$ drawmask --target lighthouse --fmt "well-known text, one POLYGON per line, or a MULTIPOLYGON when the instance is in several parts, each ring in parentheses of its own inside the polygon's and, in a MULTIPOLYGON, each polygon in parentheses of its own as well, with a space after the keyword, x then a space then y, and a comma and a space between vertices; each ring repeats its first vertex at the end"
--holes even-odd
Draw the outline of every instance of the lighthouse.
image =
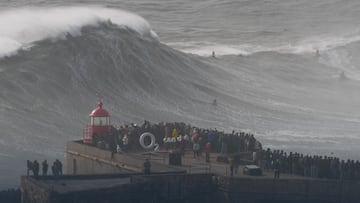
POLYGON ((103 109, 103 104, 101 99, 99 99, 98 104, 98 105, 94 110, 93 109, 89 115, 89 119, 90 119, 89 123, 83 130, 83 142, 86 143, 91 143, 95 145, 96 145, 98 141, 106 140, 104 139, 111 134, 112 127, 110 123, 110 115, 107 110, 103 109))

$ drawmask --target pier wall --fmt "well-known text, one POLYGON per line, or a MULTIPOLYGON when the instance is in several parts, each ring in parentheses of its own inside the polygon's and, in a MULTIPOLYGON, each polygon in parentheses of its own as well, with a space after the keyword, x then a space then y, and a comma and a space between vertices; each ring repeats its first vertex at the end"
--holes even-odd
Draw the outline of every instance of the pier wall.
POLYGON ((247 203, 270 202, 275 202, 322 203, 352 203, 359 202, 360 196, 360 183, 356 181, 323 180, 315 179, 272 179, 268 178, 246 177, 247 178, 238 177, 234 178, 222 176, 218 176, 216 180, 217 180, 218 193, 222 195, 224 202, 243 202, 247 203))
POLYGON ((68 142, 66 148, 66 163, 67 161, 66 168, 66 174, 71 174, 75 175, 79 174, 110 173, 133 172, 137 170, 132 170, 124 165, 124 168, 111 161, 111 152, 107 150, 102 150, 98 148, 75 142, 68 142))
POLYGON ((65 176, 56 181, 52 180, 51 177, 40 177, 36 178, 23 176, 21 179, 22 203, 32 202, 51 203, 61 203, 65 202, 80 203, 92 202, 103 203, 134 202, 157 202, 161 203, 174 202, 201 202, 205 200, 208 202, 219 202, 213 201, 212 194, 216 192, 216 188, 212 181, 212 174, 198 174, 194 175, 180 174, 157 174, 146 176, 142 174, 132 174, 127 176, 131 178, 129 183, 113 185, 111 179, 118 179, 120 183, 121 178, 126 178, 126 175, 118 174, 112 175, 81 175, 65 176), (81 180, 88 181, 103 182, 95 188, 84 184, 81 180), (102 184, 107 178, 111 182, 107 185, 102 184))
MULTIPOLYGON (((172 174, 161 174, 144 177, 141 173, 143 168, 144 156, 138 156, 127 154, 116 154, 112 155, 110 151, 97 148, 89 145, 85 145, 80 142, 68 142, 66 151, 67 153, 67 174, 71 174, 132 173, 137 172, 139 175, 132 175, 132 184, 150 188, 150 194, 156 193, 161 194, 153 197, 183 202, 198 202, 194 199, 202 200, 206 199, 208 203, 214 202, 243 203, 277 202, 314 203, 358 203, 360 199, 360 182, 356 181, 348 181, 319 179, 303 178, 299 177, 274 179, 271 177, 263 177, 241 176, 234 177, 206 174, 185 174, 186 172, 178 168, 156 162, 152 162, 152 171, 159 173, 174 173, 172 174), (191 193, 187 191, 198 191, 201 193, 191 193)), ((29 186, 28 191, 42 192, 41 186, 29 186)), ((108 193, 104 190, 98 189, 97 193, 108 193)), ((81 192, 85 194, 95 192, 86 190, 81 192)), ((126 188, 130 187, 138 191, 134 186, 123 186, 126 188)), ((118 187, 115 193, 121 193, 118 187)))
POLYGON ((49 177, 22 177, 21 182, 22 202, 39 202, 50 203, 71 202, 75 203, 86 202, 92 202, 95 200, 99 203, 105 202, 109 203, 116 202, 179 202, 196 203, 200 202, 215 203, 219 202, 232 203, 283 203, 287 202, 302 203, 357 203, 360 197, 359 188, 359 183, 351 181, 302 180, 286 179, 275 180, 271 179, 256 178, 248 178, 216 176, 212 174, 179 174, 175 173, 161 174, 157 174, 146 176, 140 173, 135 174, 84 175, 74 175, 61 177, 56 183, 49 177), (104 181, 125 178, 130 178, 129 183, 112 185, 111 183, 104 185, 104 181), (87 181, 100 181, 97 187, 85 186, 82 180, 87 181))
MULTIPOLYGON (((83 144, 77 141, 67 142, 66 149, 66 161, 67 163, 66 174, 91 174, 114 173, 123 173, 142 172, 144 160, 144 156, 124 154, 117 154, 119 153, 112 154, 109 150, 105 150, 89 145, 83 144)), ((151 170, 159 172, 167 172, 171 171, 176 172, 183 171, 179 169, 165 164, 161 164, 156 162, 152 162, 151 170)))

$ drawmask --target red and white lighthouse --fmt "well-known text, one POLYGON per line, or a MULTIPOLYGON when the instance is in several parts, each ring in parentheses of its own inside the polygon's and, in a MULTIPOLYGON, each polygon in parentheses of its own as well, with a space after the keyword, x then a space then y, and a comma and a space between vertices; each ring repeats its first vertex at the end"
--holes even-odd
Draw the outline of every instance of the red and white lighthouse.
POLYGON ((103 104, 101 100, 99 100, 98 105, 89 115, 90 121, 88 125, 83 129, 83 142, 88 143, 92 143, 96 145, 97 141, 104 140, 106 136, 110 135, 112 126, 111 127, 110 120, 110 116, 108 112, 103 108, 103 104))

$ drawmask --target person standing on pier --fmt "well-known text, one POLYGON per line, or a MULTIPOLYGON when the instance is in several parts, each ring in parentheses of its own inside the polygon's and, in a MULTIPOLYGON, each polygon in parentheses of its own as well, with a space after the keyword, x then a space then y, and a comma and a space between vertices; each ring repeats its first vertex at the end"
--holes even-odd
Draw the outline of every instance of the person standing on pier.
POLYGON ((280 175, 280 161, 281 160, 277 159, 274 164, 274 177, 275 179, 279 179, 280 175))
POLYGON ((48 167, 47 159, 46 161, 45 159, 42 163, 42 175, 45 176, 47 175, 48 167))
POLYGON ((30 174, 30 171, 34 172, 33 171, 33 163, 29 160, 27 160, 27 176, 31 175, 30 174))
POLYGON ((206 142, 208 143, 206 144, 204 149, 206 157, 206 162, 210 162, 210 157, 211 147, 211 143, 210 142, 206 142))
POLYGON ((39 173, 39 164, 36 159, 33 163, 33 172, 35 177, 38 177, 39 173))
POLYGON ((52 167, 51 166, 53 176, 54 176, 55 181, 57 181, 59 178, 59 170, 58 165, 56 161, 54 161, 52 167))
POLYGON ((199 141, 198 143, 197 141, 193 143, 193 157, 194 161, 195 159, 199 159, 200 155, 200 146, 199 141))
POLYGON ((125 134, 122 139, 123 145, 123 152, 127 152, 128 148, 129 141, 128 136, 129 135, 125 134))
POLYGON ((56 161, 57 161, 58 168, 59 172, 59 175, 62 176, 63 174, 62 170, 63 166, 61 162, 57 159, 56 161))
POLYGON ((230 176, 232 177, 234 173, 234 169, 235 163, 234 162, 234 158, 231 154, 230 156, 229 154, 228 159, 230 170, 230 176))

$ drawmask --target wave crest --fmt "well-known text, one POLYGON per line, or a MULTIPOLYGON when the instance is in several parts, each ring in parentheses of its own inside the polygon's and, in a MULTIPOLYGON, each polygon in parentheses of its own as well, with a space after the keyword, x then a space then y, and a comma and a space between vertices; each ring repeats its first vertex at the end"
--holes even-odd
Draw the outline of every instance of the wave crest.
POLYGON ((142 17, 132 13, 123 10, 106 8, 102 7, 93 6, 89 7, 62 7, 50 8, 28 7, 3 11, 0 15, 0 57, 7 56, 15 54, 17 50, 28 46, 33 42, 45 39, 64 39, 69 33, 73 36, 77 36, 81 34, 81 27, 88 25, 97 25, 102 22, 110 22, 119 26, 120 27, 129 28, 137 32, 142 36, 157 40, 158 40, 158 36, 151 28, 149 23, 142 17))

